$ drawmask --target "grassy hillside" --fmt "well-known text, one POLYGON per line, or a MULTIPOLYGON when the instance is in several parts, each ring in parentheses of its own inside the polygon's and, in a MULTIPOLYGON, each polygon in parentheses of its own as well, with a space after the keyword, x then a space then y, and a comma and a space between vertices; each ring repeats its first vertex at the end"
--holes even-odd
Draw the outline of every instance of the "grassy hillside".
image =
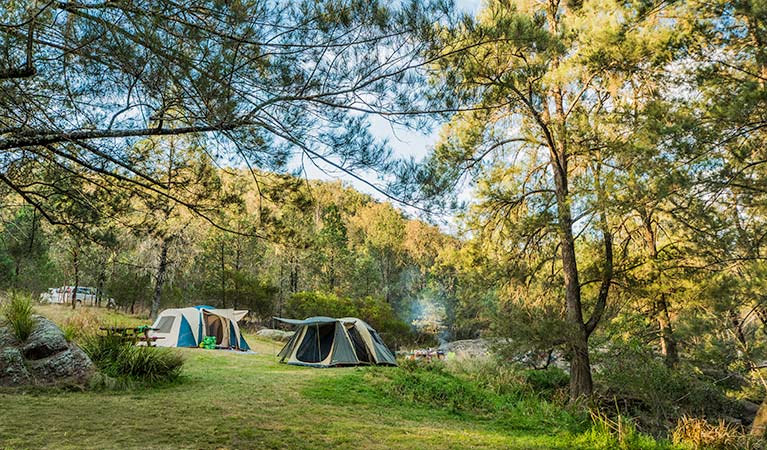
MULTIPOLYGON (((187 358, 182 382, 159 388, 125 391, 66 392, 62 391, 0 392, 3 414, 0 423, 0 448, 234 448, 465 449, 555 449, 600 447, 599 442, 586 434, 559 426, 549 418, 535 416, 510 420, 402 401, 370 386, 372 377, 385 380, 388 372, 402 369, 312 369, 279 364, 274 356, 281 344, 247 336, 258 354, 190 349, 177 349, 187 358)), ((48 314, 65 321, 67 313, 59 310, 60 315, 48 314)), ((140 320, 112 317, 121 320, 140 320)))

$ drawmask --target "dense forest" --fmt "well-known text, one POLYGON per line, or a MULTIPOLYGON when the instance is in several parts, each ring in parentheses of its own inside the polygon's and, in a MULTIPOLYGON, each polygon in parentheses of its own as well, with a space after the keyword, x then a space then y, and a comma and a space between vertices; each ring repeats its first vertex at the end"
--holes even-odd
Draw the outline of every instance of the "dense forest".
MULTIPOLYGON (((405 2, 390 7, 377 2, 139 1, 28 2, 10 0, 0 10, 0 182, 3 197, 0 273, 2 288, 39 292, 62 285, 96 286, 125 310, 155 316, 160 308, 198 303, 249 309, 256 320, 267 322, 271 316, 358 315, 370 320, 392 344, 433 343, 439 339, 489 338, 503 358, 544 367, 556 359, 567 363, 571 401, 596 394, 652 409, 658 423, 681 414, 735 415, 743 400, 762 404, 767 387, 767 271, 765 247, 767 236, 767 3, 763 0, 670 1, 488 0, 475 15, 463 14, 449 2, 405 2), (396 153, 370 129, 372 115, 398 126, 439 133, 439 140, 421 161, 396 153), (368 185, 383 202, 339 182, 309 181, 300 175, 301 164, 313 164, 368 185), (450 234, 427 222, 432 215, 455 217, 450 234)), ((753 430, 763 434, 767 411, 764 403, 753 430)))
POLYGON ((95 287, 103 292, 102 306, 112 297, 117 307, 131 313, 157 314, 159 309, 197 304, 251 310, 251 320, 270 324, 272 315, 298 317, 320 314, 335 316, 364 315, 397 341, 419 339, 432 343, 434 336, 475 337, 479 329, 472 325, 456 325, 456 278, 451 261, 460 242, 432 225, 405 217, 401 211, 337 182, 306 181, 289 175, 259 174, 257 185, 248 171, 202 169, 196 160, 176 160, 172 171, 181 186, 204 174, 210 216, 203 218, 164 201, 143 196, 127 198, 120 204, 113 198, 109 208, 108 220, 84 223, 71 227, 51 227, 35 210, 12 194, 7 196, 3 231, 2 288, 45 292, 47 288, 71 285, 95 287))

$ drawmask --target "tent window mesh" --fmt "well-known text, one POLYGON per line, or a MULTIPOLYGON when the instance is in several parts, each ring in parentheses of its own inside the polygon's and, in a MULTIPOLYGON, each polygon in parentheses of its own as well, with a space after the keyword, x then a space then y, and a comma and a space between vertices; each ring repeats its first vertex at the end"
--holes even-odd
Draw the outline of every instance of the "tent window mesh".
POLYGON ((347 330, 350 337, 357 357, 360 362, 371 362, 366 346, 362 338, 356 329, 356 327, 352 327, 347 330))
POLYGON ((175 317, 170 316, 166 316, 161 318, 157 326, 159 333, 170 333, 170 332, 175 321, 175 317))
POLYGON ((317 363, 326 359, 330 352, 333 343, 335 327, 335 323, 330 324, 314 325, 309 325, 296 354, 296 358, 300 361, 308 363, 317 363))

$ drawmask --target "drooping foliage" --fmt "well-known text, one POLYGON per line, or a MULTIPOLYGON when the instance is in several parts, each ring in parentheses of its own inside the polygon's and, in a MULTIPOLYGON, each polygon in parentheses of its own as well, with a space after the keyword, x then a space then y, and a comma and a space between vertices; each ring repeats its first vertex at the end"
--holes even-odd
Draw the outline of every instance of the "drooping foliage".
MULTIPOLYGON (((199 303, 250 309, 263 322, 273 315, 357 315, 400 343, 406 329, 450 339, 488 337, 503 363, 566 367, 572 401, 589 395, 595 404, 642 416, 642 426, 663 430, 681 414, 754 418, 741 412, 764 400, 767 350, 765 131, 767 127, 767 8, 763 0, 654 2, 493 0, 484 3, 476 17, 460 17, 437 5, 343 1, 295 2, 57 2, 32 4, 11 0, 0 12, 0 88, 0 186, 5 203, 0 254, 0 285, 38 290, 57 284, 97 285, 122 308, 135 312, 199 303), (344 170, 365 181, 370 170, 410 177, 382 194, 410 199, 431 195, 436 206, 468 204, 456 217, 452 236, 340 184, 306 181, 285 173, 298 156, 310 159, 323 169, 344 170), (436 144, 424 162, 393 165, 384 145, 372 137, 365 115, 373 113, 406 125, 444 118, 436 144)), ((767 422, 767 402, 752 427, 761 435, 767 422)), ((442 384, 425 377, 428 399, 442 384)))

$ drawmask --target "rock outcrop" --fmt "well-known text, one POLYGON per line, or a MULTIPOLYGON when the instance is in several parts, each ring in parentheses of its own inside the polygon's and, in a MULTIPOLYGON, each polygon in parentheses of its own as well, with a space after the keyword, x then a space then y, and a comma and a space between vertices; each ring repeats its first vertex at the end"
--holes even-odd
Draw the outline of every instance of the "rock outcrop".
POLYGON ((274 329, 260 329, 256 334, 257 336, 268 339, 286 342, 293 336, 294 332, 290 331, 285 331, 274 329))
POLYGON ((87 384, 95 370, 94 365, 85 353, 73 343, 67 342, 62 332, 52 321, 36 315, 36 324, 33 331, 25 342, 20 342, 8 327, 0 327, 0 386, 20 386, 33 384, 46 386, 87 384))
POLYGON ((490 354, 490 342, 484 339, 473 339, 469 340, 461 340, 444 343, 438 348, 446 353, 454 353, 458 359, 469 358, 477 358, 488 357, 490 354))

